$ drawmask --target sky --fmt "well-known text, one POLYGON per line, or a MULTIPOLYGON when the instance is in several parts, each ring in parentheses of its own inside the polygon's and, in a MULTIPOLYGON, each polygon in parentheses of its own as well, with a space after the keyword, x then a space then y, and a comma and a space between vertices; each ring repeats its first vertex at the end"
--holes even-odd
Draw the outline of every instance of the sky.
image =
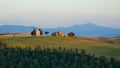
POLYGON ((34 26, 38 26, 44 28, 64 27, 68 27, 74 25, 78 25, 87 23, 91 23, 99 25, 104 26, 115 28, 120 28, 120 0, 0 0, 0 25, 19 25, 34 26))

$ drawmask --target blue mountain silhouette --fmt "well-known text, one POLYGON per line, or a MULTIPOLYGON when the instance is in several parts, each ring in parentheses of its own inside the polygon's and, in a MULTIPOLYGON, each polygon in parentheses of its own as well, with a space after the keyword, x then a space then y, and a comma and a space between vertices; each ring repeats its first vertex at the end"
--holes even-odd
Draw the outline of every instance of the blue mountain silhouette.
MULTIPOLYGON (((69 32, 73 32, 77 35, 75 36, 79 36, 94 37, 120 37, 120 29, 118 29, 107 27, 95 25, 96 24, 86 23, 88 24, 78 25, 74 25, 70 27, 66 27, 65 29, 65 27, 53 28, 40 28, 44 31, 49 31, 50 33, 58 31, 62 31, 60 32, 67 34, 69 32)), ((32 28, 37 28, 39 27, 30 26, 26 26, 12 25, 2 25, 4 26, 0 26, 0 33, 12 33, 10 32, 17 33, 22 33, 20 32, 29 33, 34 29, 32 28)))

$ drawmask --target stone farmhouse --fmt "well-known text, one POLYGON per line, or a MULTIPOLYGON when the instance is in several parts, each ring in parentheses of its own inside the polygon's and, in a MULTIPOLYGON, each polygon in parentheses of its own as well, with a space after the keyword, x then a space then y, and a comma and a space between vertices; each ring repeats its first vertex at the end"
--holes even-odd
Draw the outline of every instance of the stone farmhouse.
POLYGON ((66 35, 61 32, 58 31, 53 33, 52 32, 51 36, 62 37, 66 37, 68 35, 66 35))
POLYGON ((42 30, 38 29, 40 30, 33 29, 33 31, 31 33, 32 36, 41 36, 42 32, 42 30))

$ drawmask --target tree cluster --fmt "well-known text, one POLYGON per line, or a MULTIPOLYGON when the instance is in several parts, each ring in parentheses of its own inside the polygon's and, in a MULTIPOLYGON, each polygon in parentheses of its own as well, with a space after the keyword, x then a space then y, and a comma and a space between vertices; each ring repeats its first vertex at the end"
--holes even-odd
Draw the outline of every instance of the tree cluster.
POLYGON ((71 32, 67 34, 69 35, 67 36, 74 37, 75 35, 75 33, 71 32))
POLYGON ((95 57, 95 55, 88 54, 87 55, 85 50, 78 51, 80 50, 77 49, 68 49, 62 48, 60 47, 56 49, 56 48, 51 49, 49 48, 42 48, 38 46, 34 49, 34 50, 28 47, 28 48, 23 49, 18 47, 14 48, 10 48, 4 47, 5 48, 0 48, 0 67, 3 68, 120 68, 120 62, 116 60, 113 58, 107 58, 104 56, 99 57, 95 57))

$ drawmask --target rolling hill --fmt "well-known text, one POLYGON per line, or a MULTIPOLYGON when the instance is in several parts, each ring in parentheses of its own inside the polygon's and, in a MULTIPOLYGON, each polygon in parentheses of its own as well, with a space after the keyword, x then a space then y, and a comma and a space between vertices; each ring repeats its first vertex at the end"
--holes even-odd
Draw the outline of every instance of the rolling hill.
POLYGON ((89 39, 85 38, 80 38, 64 37, 49 37, 43 36, 45 37, 15 37, 7 38, 3 38, 3 41, 7 43, 8 45, 8 47, 23 47, 21 48, 30 47, 34 49, 36 46, 46 47, 45 48, 47 47, 52 48, 56 48, 60 47, 68 49, 70 48, 85 49, 87 52, 88 53, 94 54, 98 56, 102 56, 103 55, 109 57, 114 57, 120 59, 120 53, 119 55, 120 51, 120 46, 119 46, 120 44, 116 44, 110 43, 100 42, 105 40, 107 39, 101 39, 91 38, 93 39, 87 38, 89 39))

